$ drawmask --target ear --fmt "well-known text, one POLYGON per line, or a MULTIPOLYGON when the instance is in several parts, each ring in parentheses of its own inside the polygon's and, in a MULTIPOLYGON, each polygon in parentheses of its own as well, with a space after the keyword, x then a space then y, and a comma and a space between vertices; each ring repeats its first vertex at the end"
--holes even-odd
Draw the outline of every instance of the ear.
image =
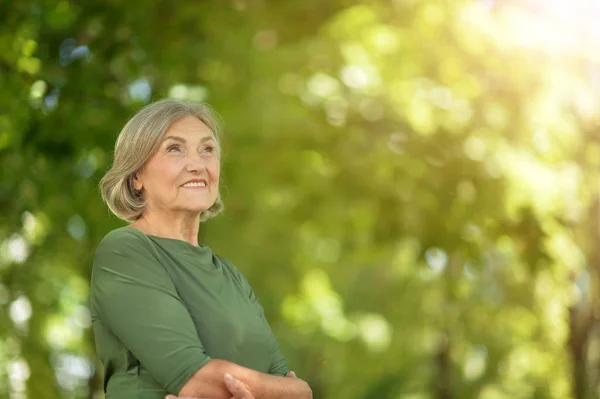
POLYGON ((141 191, 143 187, 143 185, 137 173, 132 177, 132 182, 133 188, 137 191, 141 191))

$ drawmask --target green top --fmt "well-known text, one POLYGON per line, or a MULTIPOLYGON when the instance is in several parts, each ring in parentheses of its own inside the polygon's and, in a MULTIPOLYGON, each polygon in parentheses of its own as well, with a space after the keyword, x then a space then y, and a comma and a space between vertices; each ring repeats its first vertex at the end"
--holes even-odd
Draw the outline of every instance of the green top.
POLYGON ((275 375, 285 375, 289 370, 275 338, 264 316, 263 310, 245 277, 228 261, 216 255, 206 245, 195 246, 184 241, 147 235, 133 228, 123 227, 108 233, 97 249, 92 273, 90 306, 97 352, 104 369, 104 387, 107 399, 163 399, 167 393, 177 394, 191 376, 212 358, 223 359, 258 371, 275 375))

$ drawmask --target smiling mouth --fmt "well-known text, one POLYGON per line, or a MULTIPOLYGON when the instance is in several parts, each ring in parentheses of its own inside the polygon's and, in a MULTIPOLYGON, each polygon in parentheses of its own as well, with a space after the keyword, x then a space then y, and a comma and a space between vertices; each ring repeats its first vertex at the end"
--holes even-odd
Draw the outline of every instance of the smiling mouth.
POLYGON ((194 187, 206 187, 206 183, 204 182, 189 182, 184 184, 180 187, 187 187, 185 188, 194 187))

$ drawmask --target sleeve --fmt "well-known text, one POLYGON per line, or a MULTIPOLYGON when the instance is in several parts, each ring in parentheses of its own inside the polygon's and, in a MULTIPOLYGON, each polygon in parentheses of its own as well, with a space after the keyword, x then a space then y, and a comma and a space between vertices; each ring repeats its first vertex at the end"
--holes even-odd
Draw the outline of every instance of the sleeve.
POLYGON ((228 262, 227 262, 237 276, 244 290, 254 305, 257 312, 263 320, 266 326, 267 331, 272 342, 273 351, 271 364, 268 371, 268 374, 280 376, 285 376, 290 370, 284 357, 279 348, 278 342, 268 322, 264 313, 264 310, 253 290, 251 286, 245 277, 235 266, 228 262))
POLYGON ((92 274, 91 293, 91 304, 96 310, 101 321, 124 345, 168 392, 177 394, 188 380, 203 366, 210 360, 201 343, 190 315, 178 295, 168 273, 152 254, 153 248, 140 237, 127 233, 106 237, 96 252, 92 274))
POLYGON ((285 376, 290 370, 285 359, 283 355, 280 351, 278 346, 274 351, 271 365, 269 369, 268 374, 279 376, 285 376))
POLYGON ((249 291, 249 295, 254 304, 257 311, 263 320, 265 324, 273 346, 272 360, 268 372, 268 374, 280 376, 285 376, 290 370, 284 357, 279 348, 278 342, 265 316, 263 307, 259 302, 258 298, 245 278, 246 283, 249 291))

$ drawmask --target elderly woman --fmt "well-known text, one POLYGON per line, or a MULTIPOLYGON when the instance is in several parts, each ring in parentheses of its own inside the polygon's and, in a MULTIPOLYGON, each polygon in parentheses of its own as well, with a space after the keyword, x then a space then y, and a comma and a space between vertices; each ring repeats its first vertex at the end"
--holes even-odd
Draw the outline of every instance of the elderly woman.
POLYGON ((214 115, 206 105, 170 100, 161 100, 142 109, 125 125, 116 142, 113 165, 100 182, 101 195, 113 214, 131 224, 109 232, 97 248, 92 272, 90 304, 97 352, 104 369, 104 386, 107 399, 163 399, 167 394, 214 399, 244 398, 287 399, 313 397, 309 386, 290 372, 257 298, 245 277, 234 265, 198 241, 199 223, 218 214, 223 207, 219 194, 220 162, 219 127, 214 115))

